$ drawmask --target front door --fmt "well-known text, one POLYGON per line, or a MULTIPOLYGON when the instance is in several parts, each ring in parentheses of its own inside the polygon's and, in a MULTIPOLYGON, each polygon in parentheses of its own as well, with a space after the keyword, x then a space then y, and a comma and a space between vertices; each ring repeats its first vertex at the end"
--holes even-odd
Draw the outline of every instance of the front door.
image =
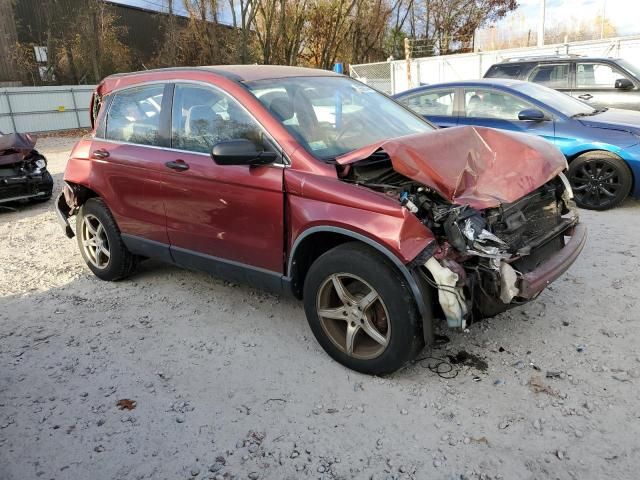
MULTIPOLYGON (((226 140, 249 139, 257 143, 265 143, 263 129, 238 102, 225 92, 212 86, 177 83, 174 90, 172 116, 172 163, 168 164, 165 176, 165 204, 168 235, 174 260, 181 265, 237 276, 256 283, 244 274, 278 273, 278 279, 283 273, 284 226, 283 166, 279 164, 258 167, 217 165, 212 159, 210 153, 214 144, 226 140)), ((276 148, 270 143, 266 148, 276 148)))
POLYGON ((631 78, 613 65, 607 63, 589 62, 576 62, 575 87, 571 95, 598 109, 605 108, 616 108, 640 110, 640 90, 631 78), (615 88, 616 80, 625 79, 629 81, 633 87, 628 89, 615 88))
POLYGON ((538 122, 527 120, 518 120, 518 114, 523 110, 533 108, 539 108, 524 100, 506 92, 495 89, 481 88, 467 88, 463 91, 464 111, 458 120, 458 125, 474 125, 509 130, 538 135, 552 142, 555 141, 553 120, 546 120, 538 122))

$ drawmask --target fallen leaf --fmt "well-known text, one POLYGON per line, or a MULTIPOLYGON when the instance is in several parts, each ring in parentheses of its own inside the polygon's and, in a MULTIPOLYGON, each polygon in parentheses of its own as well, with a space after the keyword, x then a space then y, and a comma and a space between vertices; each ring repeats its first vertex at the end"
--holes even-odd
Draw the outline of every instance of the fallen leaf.
POLYGON ((483 443, 487 445, 489 444, 488 439, 484 436, 477 438, 471 438, 472 441, 476 443, 483 443))
POLYGON ((117 401, 117 407, 121 410, 132 410, 136 408, 137 403, 135 400, 125 399, 121 399, 117 401))
POLYGON ((529 384, 534 392, 535 393, 546 393, 549 395, 559 397, 559 393, 543 382, 542 377, 533 375, 530 379, 529 384))

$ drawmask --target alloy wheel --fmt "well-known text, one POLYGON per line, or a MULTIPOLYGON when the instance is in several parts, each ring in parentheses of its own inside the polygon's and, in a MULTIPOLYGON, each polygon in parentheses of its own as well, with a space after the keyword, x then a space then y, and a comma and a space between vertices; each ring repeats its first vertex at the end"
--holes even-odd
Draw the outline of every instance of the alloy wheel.
POLYGON ((104 269, 109 265, 110 255, 109 242, 104 227, 98 218, 90 214, 86 214, 83 219, 81 226, 81 236, 82 244, 87 260, 95 267, 99 269, 104 269))
POLYGON ((576 200, 583 205, 591 207, 603 207, 615 201, 622 187, 622 183, 618 169, 616 166, 604 159, 595 159, 583 162, 572 174, 570 180, 576 200))
POLYGON ((352 357, 360 359, 370 359, 375 358, 382 354, 390 341, 391 331, 391 324, 386 306, 377 291, 361 278, 349 273, 337 273, 329 276, 318 290, 316 302, 317 313, 324 332, 341 351, 352 357))

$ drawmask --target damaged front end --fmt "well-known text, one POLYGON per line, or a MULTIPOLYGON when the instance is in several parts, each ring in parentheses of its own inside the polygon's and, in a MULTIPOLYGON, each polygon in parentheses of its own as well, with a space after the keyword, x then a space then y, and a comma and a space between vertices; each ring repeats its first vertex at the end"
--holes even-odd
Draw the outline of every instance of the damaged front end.
POLYGON ((47 162, 44 156, 37 152, 34 148, 36 142, 35 138, 27 134, 4 134, 0 133, 0 204, 22 200, 33 200, 43 201, 51 198, 53 186, 53 180, 47 169, 47 162))
MULTIPOLYGON (((467 141, 467 158, 457 169, 451 155, 444 154, 436 161, 420 165, 430 155, 416 151, 423 145, 425 135, 416 140, 411 138, 388 142, 360 160, 338 160, 341 180, 376 190, 396 200, 416 216, 438 239, 417 260, 419 273, 426 283, 437 289, 439 306, 450 327, 464 328, 474 317, 489 317, 534 298, 573 263, 584 246, 586 234, 579 220, 570 185, 562 172, 567 163, 545 145, 536 150, 536 142, 522 142, 522 152, 516 148, 519 137, 508 136, 503 140, 509 145, 506 152, 496 132, 474 129, 470 134, 481 138, 482 146, 467 141), (536 174, 512 175, 513 169, 519 167, 517 157, 507 164, 504 154, 525 156, 536 174), (496 175, 511 177, 511 189, 498 188, 505 179, 496 175), (396 142, 405 141, 400 147, 396 142)), ((454 141, 461 132, 448 132, 438 131, 440 137, 435 143, 454 141)))

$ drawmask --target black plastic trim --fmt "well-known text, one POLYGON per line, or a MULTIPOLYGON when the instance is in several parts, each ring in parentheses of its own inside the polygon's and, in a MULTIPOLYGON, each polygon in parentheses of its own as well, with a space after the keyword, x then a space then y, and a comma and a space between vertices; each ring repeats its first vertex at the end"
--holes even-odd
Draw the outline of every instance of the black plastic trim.
POLYGON ((303 240, 310 235, 320 232, 328 232, 340 234, 359 240, 374 248, 391 261, 399 270, 407 282, 415 299, 419 312, 423 319, 423 324, 432 320, 430 304, 416 278, 406 265, 401 262, 399 258, 386 248, 380 244, 365 236, 343 228, 328 226, 318 226, 309 228, 299 235, 292 246, 288 261, 287 276, 291 278, 293 269, 293 261, 298 247, 303 240))
POLYGON ((174 83, 167 83, 164 87, 161 105, 160 126, 159 130, 160 142, 160 146, 171 147, 172 137, 172 111, 173 101, 174 83))
POLYGON ((128 234, 121 234, 123 241, 131 253, 160 260, 167 263, 171 263, 188 269, 206 272, 214 276, 228 280, 243 283, 279 294, 292 295, 291 279, 284 276, 280 273, 209 255, 128 234))
POLYGON ((215 276, 224 278, 231 281, 236 281, 254 286, 263 289, 279 293, 283 291, 282 274, 237 262, 185 249, 179 247, 171 246, 170 250, 175 264, 190 269, 205 271, 215 276))
POLYGON ((136 255, 153 258, 169 263, 173 263, 173 259, 171 256, 169 245, 164 243, 155 241, 132 235, 122 233, 121 237, 125 245, 130 252, 136 255))

